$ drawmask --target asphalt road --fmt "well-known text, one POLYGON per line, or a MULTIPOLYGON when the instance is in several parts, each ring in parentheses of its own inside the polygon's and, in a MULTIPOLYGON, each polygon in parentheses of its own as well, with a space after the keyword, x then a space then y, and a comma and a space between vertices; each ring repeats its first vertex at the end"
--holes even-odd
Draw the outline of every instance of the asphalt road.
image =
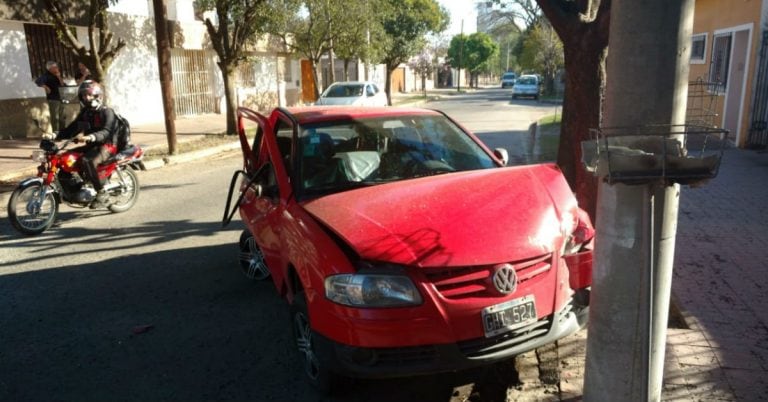
MULTIPOLYGON (((142 195, 133 210, 120 214, 63 207, 56 226, 36 237, 23 237, 12 230, 3 207, 0 215, 0 401, 201 401, 205 400, 298 401, 322 400, 305 381, 291 339, 287 304, 279 298, 270 282, 251 283, 238 271, 237 242, 243 224, 236 220, 224 230, 220 223, 231 173, 241 166, 240 154, 234 151, 208 159, 139 173, 142 195)), ((493 401, 539 399, 536 394, 522 393, 514 361, 485 369, 446 375, 378 381, 350 381, 333 401, 493 401)), ((517 147, 532 118, 549 113, 552 107, 540 107, 529 101, 509 102, 508 91, 490 90, 433 103, 428 106, 443 110, 495 146, 517 147)))

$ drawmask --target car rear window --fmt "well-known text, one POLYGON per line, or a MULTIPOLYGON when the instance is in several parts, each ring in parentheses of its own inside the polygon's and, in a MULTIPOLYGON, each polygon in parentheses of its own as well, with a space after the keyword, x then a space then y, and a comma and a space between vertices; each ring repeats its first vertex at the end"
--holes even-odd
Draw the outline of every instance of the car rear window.
POLYGON ((360 84, 352 84, 348 85, 337 85, 331 86, 323 96, 328 97, 354 97, 361 96, 363 93, 364 86, 360 84))
POLYGON ((518 84, 525 85, 537 85, 537 81, 538 81, 536 77, 527 77, 523 76, 518 79, 516 83, 518 84))

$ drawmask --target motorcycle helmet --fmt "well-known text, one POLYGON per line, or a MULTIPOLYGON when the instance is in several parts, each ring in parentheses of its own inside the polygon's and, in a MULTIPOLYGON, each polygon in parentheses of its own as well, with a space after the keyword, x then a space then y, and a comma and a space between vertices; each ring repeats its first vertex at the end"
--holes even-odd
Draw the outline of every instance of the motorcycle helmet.
POLYGON ((78 98, 82 107, 86 108, 97 109, 101 106, 102 100, 102 90, 99 84, 90 80, 88 80, 81 83, 78 89, 78 98))

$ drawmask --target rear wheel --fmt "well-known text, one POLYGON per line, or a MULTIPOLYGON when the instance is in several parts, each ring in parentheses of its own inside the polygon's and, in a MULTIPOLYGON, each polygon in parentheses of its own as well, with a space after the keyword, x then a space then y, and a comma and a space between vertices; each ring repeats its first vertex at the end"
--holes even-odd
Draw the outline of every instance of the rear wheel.
POLYGON ((333 391, 334 386, 338 381, 338 375, 328 369, 327 364, 317 355, 314 340, 315 335, 311 326, 305 297, 303 292, 298 292, 295 296, 291 308, 292 330, 294 338, 302 363, 304 372, 306 377, 313 386, 322 394, 327 395, 333 391))
POLYGON ((124 212, 130 209, 137 201, 139 194, 139 184, 137 174, 130 168, 123 168, 119 171, 116 171, 111 178, 119 181, 121 179, 115 175, 121 175, 124 181, 124 185, 121 185, 111 192, 111 203, 108 208, 111 212, 116 213, 124 212))
POLYGON ((43 232, 49 228, 54 222, 58 212, 59 204, 53 192, 49 191, 45 196, 41 198, 44 187, 42 183, 36 182, 24 187, 20 187, 13 191, 10 197, 8 205, 8 215, 12 225, 16 229, 21 232, 28 235, 35 235, 43 232))
POLYGON ((265 262, 263 253, 256 243, 254 238, 249 230, 244 230, 241 235, 239 240, 240 252, 239 261, 242 272, 250 279, 260 281, 270 277, 270 272, 265 262))

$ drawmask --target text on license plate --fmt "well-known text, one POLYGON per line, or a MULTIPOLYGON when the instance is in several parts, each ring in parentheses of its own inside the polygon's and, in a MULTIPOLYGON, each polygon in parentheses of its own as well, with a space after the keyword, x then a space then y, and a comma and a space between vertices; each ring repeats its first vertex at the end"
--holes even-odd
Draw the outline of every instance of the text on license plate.
POLYGON ((492 306, 486 308, 482 310, 482 317, 485 335, 487 337, 491 337, 532 323, 537 321, 537 317, 534 298, 532 294, 523 297, 492 306))

